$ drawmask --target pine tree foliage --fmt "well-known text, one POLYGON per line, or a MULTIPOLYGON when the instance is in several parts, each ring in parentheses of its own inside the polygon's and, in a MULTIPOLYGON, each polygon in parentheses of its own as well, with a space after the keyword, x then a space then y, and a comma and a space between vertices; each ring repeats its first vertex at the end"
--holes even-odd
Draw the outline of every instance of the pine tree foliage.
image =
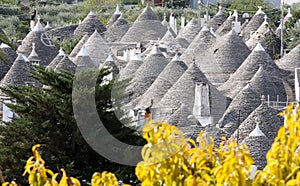
MULTIPOLYGON (((91 148, 86 142, 78 129, 73 112, 72 97, 74 75, 67 72, 61 72, 47 71, 40 67, 36 67, 36 72, 32 74, 32 77, 38 80, 43 87, 26 86, 22 87, 12 86, 0 90, 16 101, 15 105, 11 104, 7 105, 20 117, 0 127, 0 163, 3 175, 22 175, 21 171, 26 161, 24 158, 28 156, 29 149, 37 143, 41 144, 42 155, 47 159, 48 165, 53 171, 58 168, 63 168, 73 175, 80 179, 87 179, 96 170, 106 170, 115 172, 121 179, 127 179, 123 176, 134 175, 134 167, 123 166, 113 163, 102 157, 91 148)), ((113 112, 110 96, 111 89, 113 81, 109 83, 101 85, 102 80, 104 76, 110 73, 106 68, 102 70, 93 70, 82 73, 82 77, 88 77, 92 74, 99 74, 96 85, 98 85, 92 90, 83 90, 86 85, 80 85, 82 91, 86 91, 95 94, 96 107, 99 114, 104 125, 111 134, 123 142, 137 145, 144 144, 144 140, 135 134, 135 130, 125 127, 118 119, 113 112)), ((21 184, 24 180, 20 177, 16 177, 21 184)), ((15 177, 9 177, 11 181, 15 177)), ((90 117, 86 116, 87 121, 90 117)))

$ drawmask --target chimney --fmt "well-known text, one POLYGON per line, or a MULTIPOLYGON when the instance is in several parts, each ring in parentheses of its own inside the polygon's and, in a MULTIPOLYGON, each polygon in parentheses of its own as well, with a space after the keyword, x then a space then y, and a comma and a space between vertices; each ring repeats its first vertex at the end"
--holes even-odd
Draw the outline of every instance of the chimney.
POLYGON ((184 13, 182 13, 181 18, 181 28, 182 30, 185 26, 185 20, 184 13))
POLYGON ((207 117, 211 115, 210 110, 209 92, 209 88, 208 84, 200 82, 197 82, 195 88, 195 98, 193 110, 193 114, 197 117, 197 116, 202 117, 207 117))

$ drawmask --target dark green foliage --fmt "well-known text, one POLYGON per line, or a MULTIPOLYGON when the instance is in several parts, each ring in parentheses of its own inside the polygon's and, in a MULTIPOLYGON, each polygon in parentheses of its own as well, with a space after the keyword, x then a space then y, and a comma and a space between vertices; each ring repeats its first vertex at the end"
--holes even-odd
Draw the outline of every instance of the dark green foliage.
POLYGON ((287 31, 285 38, 285 42, 287 43, 287 47, 288 49, 292 49, 298 45, 299 43, 300 45, 300 21, 298 18, 298 20, 294 25, 294 26, 287 31))
POLYGON ((232 0, 218 0, 218 4, 223 7, 225 8, 229 8, 231 6, 232 0))
POLYGON ((270 9, 274 8, 270 3, 264 0, 234 0, 229 8, 231 9, 235 9, 241 11, 239 12, 248 11, 253 11, 253 15, 256 11, 258 6, 262 6, 263 8, 263 10, 270 9))
POLYGON ((8 37, 4 34, 0 33, 0 43, 3 42, 7 44, 13 49, 15 50, 16 49, 16 45, 11 42, 8 37))
POLYGON ((26 34, 29 32, 30 28, 29 24, 28 23, 29 21, 27 20, 23 21, 25 20, 20 20, 19 24, 16 26, 16 33, 17 31, 16 36, 16 38, 25 38, 26 34))
MULTIPOLYGON (((0 147, 1 151, 0 160, 1 169, 8 180, 16 178, 18 183, 25 183, 21 175, 25 161, 29 157, 31 146, 38 143, 42 145, 41 151, 43 158, 47 160, 47 167, 55 171, 61 168, 65 168, 70 175, 77 177, 82 180, 89 180, 93 172, 106 170, 116 172, 119 178, 123 179, 129 175, 134 175, 134 167, 130 167, 113 163, 96 153, 85 141, 77 127, 73 112, 72 92, 73 90, 73 75, 67 72, 57 73, 53 71, 47 71, 41 68, 36 68, 36 72, 32 76, 48 88, 43 89, 38 87, 28 86, 20 87, 12 86, 6 89, 2 89, 6 94, 17 101, 17 105, 7 105, 20 116, 20 119, 15 119, 0 128, 0 136, 4 136, 0 141, 0 147)), ((94 93, 98 113, 105 126, 109 132, 123 142, 137 145, 145 144, 141 137, 135 135, 135 130, 127 128, 119 121, 112 110, 112 104, 110 99, 111 83, 100 86, 98 83, 94 90, 82 88, 87 85, 78 86, 81 93, 94 93)), ((104 76, 110 73, 106 70, 91 70, 93 71, 83 72, 81 77, 88 77, 92 74, 99 74, 97 82, 101 82, 104 76)), ((88 114, 86 117, 88 128, 88 114)), ((86 104, 90 104, 87 100, 86 104)))
MULTIPOLYGON (((15 51, 16 47, 8 38, 5 34, 1 33, 0 34, 0 43, 3 42, 7 44, 13 49, 14 49, 15 51)), ((8 59, 8 56, 3 52, 0 50, 0 60, 5 61, 9 60, 8 59)))
POLYGON ((262 6, 262 9, 273 22, 276 25, 271 25, 275 28, 272 29, 276 29, 275 26, 277 27, 280 23, 281 13, 279 8, 276 8, 266 0, 234 0, 229 8, 232 9, 237 9, 241 13, 247 12, 253 15, 254 15, 257 10, 258 10, 258 6, 262 6))
POLYGON ((140 0, 123 0, 123 4, 128 5, 136 5, 140 3, 140 0))
POLYGON ((164 6, 165 6, 169 8, 185 8, 189 7, 189 1, 187 0, 178 0, 176 1, 172 0, 168 0, 170 1, 166 1, 164 2, 164 6))
POLYGON ((287 29, 289 29, 293 27, 300 18, 300 3, 296 3, 298 4, 294 4, 291 8, 292 14, 293 15, 291 19, 287 22, 285 26, 286 26, 287 29))
POLYGON ((285 8, 291 8, 292 16, 292 18, 285 24, 286 28, 285 39, 285 43, 288 49, 292 49, 299 44, 300 44, 300 7, 300 3, 296 3, 292 5, 294 6, 288 6, 285 8))
POLYGON ((21 13, 21 11, 20 7, 12 5, 1 5, 0 7, 0 11, 2 15, 17 15, 21 13))
POLYGON ((278 26, 280 23, 280 18, 281 16, 280 9, 276 8, 270 3, 266 0, 233 0, 230 6, 229 5, 229 9, 233 10, 235 9, 237 10, 242 14, 246 12, 250 14, 250 15, 254 15, 258 9, 258 6, 262 6, 262 9, 267 15, 275 24, 273 27, 278 26))
POLYGON ((80 37, 67 39, 63 41, 63 48, 65 52, 65 53, 70 54, 73 49, 78 43, 81 39, 82 37, 82 36, 80 37))

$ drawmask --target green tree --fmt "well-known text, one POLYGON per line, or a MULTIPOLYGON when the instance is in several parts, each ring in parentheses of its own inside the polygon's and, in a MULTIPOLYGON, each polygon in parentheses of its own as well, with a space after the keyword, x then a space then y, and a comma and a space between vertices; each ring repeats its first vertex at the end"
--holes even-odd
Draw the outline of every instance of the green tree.
POLYGON ((295 23, 293 27, 288 30, 286 34, 286 38, 285 42, 287 43, 287 47, 288 49, 292 49, 298 45, 299 43, 300 45, 300 20, 298 19, 299 20, 295 23))
MULTIPOLYGON (((0 30, 0 43, 2 42, 8 44, 11 48, 16 49, 16 45, 12 43, 6 35, 2 32, 1 31, 3 30, 0 30)), ((8 59, 8 57, 4 52, 0 50, 0 60, 5 61, 9 60, 8 59)))
POLYGON ((263 9, 267 9, 274 8, 271 4, 264 0, 234 0, 229 8, 231 9, 235 9, 241 11, 253 11, 254 14, 258 6, 262 6, 263 9))
POLYGON ((300 16, 300 3, 296 3, 291 6, 287 6, 287 8, 291 8, 292 16, 289 21, 287 21, 285 25, 286 27, 285 42, 288 49, 291 49, 298 45, 300 42, 300 20, 299 22, 300 16))
MULTIPOLYGON (((86 142, 81 135, 76 123, 73 111, 72 101, 73 81, 75 76, 66 72, 57 73, 53 71, 47 71, 41 68, 36 68, 36 72, 32 75, 39 83, 44 85, 44 88, 29 86, 20 87, 12 86, 1 90, 7 95, 13 99, 18 103, 7 105, 20 117, 0 127, 0 134, 2 137, 0 140, 0 166, 4 176, 10 175, 16 177, 7 177, 8 180, 16 179, 20 183, 24 183, 24 178, 16 175, 22 175, 22 169, 26 161, 24 158, 29 156, 30 149, 34 144, 41 143, 41 154, 47 158, 47 165, 53 170, 60 168, 64 168, 71 174, 77 177, 81 180, 89 180, 90 176, 96 170, 104 171, 105 170, 116 172, 119 178, 125 180, 134 174, 134 167, 126 166, 113 163, 96 153, 86 142)), ((96 86, 92 92, 90 89, 84 91, 91 92, 96 95, 95 101, 98 113, 106 129, 114 136, 122 142, 137 145, 144 144, 144 140, 135 134, 135 130, 125 127, 122 122, 118 120, 113 111, 110 97, 113 82, 100 85, 104 78, 110 71, 105 70, 90 70, 82 74, 83 77, 87 77, 92 74, 99 74, 96 86)), ((88 120, 88 115, 85 119, 88 120)))
POLYGON ((290 19, 285 25, 287 29, 294 27, 294 26, 296 23, 300 18, 300 3, 296 3, 291 6, 286 6, 286 10, 287 8, 291 8, 292 17, 290 19))

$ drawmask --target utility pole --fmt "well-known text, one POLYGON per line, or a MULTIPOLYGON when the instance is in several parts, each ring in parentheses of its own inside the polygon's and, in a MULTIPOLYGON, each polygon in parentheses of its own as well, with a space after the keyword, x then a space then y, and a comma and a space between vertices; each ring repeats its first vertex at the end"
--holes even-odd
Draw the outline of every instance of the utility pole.
POLYGON ((281 37, 281 43, 280 54, 282 58, 283 55, 283 45, 284 45, 283 41, 284 27, 284 0, 281 0, 281 35, 280 33, 281 37))

